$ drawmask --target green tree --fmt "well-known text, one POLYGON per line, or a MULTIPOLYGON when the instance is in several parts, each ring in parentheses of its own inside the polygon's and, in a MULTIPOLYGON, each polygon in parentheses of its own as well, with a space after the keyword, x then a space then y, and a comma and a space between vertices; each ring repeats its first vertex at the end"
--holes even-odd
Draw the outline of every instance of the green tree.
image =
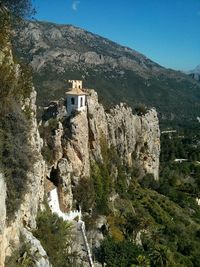
POLYGON ((104 239, 99 250, 98 251, 98 260, 103 264, 107 263, 106 264, 107 267, 114 267, 139 266, 149 266, 149 262, 148 259, 142 249, 129 240, 124 240, 120 242, 115 241, 113 238, 109 237, 105 239, 104 239))
POLYGON ((32 6, 32 4, 31 0, 1 0, 0 3, 0 9, 5 8, 7 8, 11 14, 15 16, 16 17, 21 17, 21 18, 32 15, 35 11, 32 6))
POLYGON ((166 267, 170 266, 169 263, 167 255, 168 251, 168 248, 162 245, 160 245, 155 247, 154 247, 153 251, 150 253, 151 265, 153 267, 166 267))
POLYGON ((72 252, 72 243, 73 241, 71 231, 71 225, 67 222, 60 218, 56 214, 52 214, 48 208, 45 212, 40 212, 37 218, 37 229, 34 234, 40 241, 46 252, 53 266, 66 267, 76 266, 76 262, 77 254, 74 252, 72 252))
POLYGON ((74 198, 81 207, 82 211, 87 211, 93 206, 95 199, 95 195, 93 183, 91 179, 89 178, 81 178, 78 184, 78 185, 73 188, 73 196, 74 198))

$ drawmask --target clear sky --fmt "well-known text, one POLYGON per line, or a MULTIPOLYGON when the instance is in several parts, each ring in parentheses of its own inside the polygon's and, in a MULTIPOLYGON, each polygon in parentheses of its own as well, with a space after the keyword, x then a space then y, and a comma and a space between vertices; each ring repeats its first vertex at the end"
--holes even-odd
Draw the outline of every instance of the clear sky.
POLYGON ((71 24, 108 38, 118 43, 134 49, 142 53, 151 59, 166 67, 182 70, 188 70, 193 69, 196 65, 200 64, 200 0, 107 0, 32 0, 37 12, 35 18, 39 20, 49 21, 62 24, 71 24))

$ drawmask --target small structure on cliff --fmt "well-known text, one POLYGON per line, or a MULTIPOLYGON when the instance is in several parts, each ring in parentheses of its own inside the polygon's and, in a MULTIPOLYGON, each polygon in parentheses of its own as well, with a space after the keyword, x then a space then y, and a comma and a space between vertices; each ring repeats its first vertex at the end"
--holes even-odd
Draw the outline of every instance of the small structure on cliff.
POLYGON ((66 92, 67 98, 67 110, 68 114, 71 114, 73 110, 74 111, 80 111, 85 110, 86 106, 86 94, 87 96, 86 90, 82 88, 82 81, 80 80, 69 80, 68 82, 72 85, 70 89, 66 92))

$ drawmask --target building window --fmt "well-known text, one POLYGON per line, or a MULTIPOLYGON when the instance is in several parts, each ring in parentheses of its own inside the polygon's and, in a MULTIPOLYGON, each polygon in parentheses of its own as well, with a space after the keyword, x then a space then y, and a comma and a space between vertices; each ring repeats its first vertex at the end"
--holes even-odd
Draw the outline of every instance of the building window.
POLYGON ((75 98, 73 96, 71 99, 71 105, 74 105, 75 103, 75 98))
POLYGON ((83 105, 83 98, 81 96, 80 101, 80 107, 84 106, 83 105))

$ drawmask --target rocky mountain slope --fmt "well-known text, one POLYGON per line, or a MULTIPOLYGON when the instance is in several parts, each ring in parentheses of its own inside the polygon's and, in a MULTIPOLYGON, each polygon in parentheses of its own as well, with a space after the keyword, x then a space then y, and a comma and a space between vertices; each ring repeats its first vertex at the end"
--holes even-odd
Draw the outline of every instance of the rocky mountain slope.
MULTIPOLYGON (((31 80, 26 71, 19 65, 14 63, 11 46, 9 40, 8 32, 1 27, 0 36, 0 40, 3 36, 4 43, 1 41, 0 58, 0 79, 1 83, 0 96, 2 104, 0 110, 0 197, 1 204, 0 213, 0 266, 4 266, 6 257, 11 255, 21 242, 28 243, 31 247, 31 253, 34 258, 35 266, 49 266, 48 256, 42 247, 40 242, 32 235, 31 230, 36 228, 36 219, 39 208, 43 201, 44 191, 45 163, 41 154, 42 142, 38 131, 38 127, 36 119, 36 107, 35 103, 36 97, 36 93, 31 82, 31 80)), ((0 13, 2 17, 2 9, 0 13)))
POLYGON ((66 80, 71 79, 83 79, 87 88, 95 87, 106 105, 115 104, 121 101, 129 103, 133 107, 139 103, 144 103, 150 107, 155 106, 161 114, 161 118, 171 120, 175 118, 179 120, 190 119, 199 115, 200 101, 200 85, 195 81, 186 75, 180 72, 163 68, 143 55, 129 48, 121 46, 109 40, 76 27, 69 25, 57 25, 52 23, 40 22, 27 22, 25 29, 17 32, 14 44, 15 48, 16 54, 31 64, 34 70, 34 83, 38 92, 38 103, 41 105, 46 105, 48 101, 56 99, 63 95, 66 85, 66 80))
MULTIPOLYGON (((96 164, 103 164, 105 150, 114 148, 116 151, 120 161, 128 168, 133 168, 137 166, 140 170, 140 176, 142 177, 147 174, 152 174, 156 180, 158 180, 159 166, 160 142, 160 134, 157 114, 154 109, 150 110, 145 114, 141 116, 133 115, 131 108, 122 103, 112 108, 109 113, 105 112, 104 107, 98 101, 97 93, 93 90, 88 90, 87 103, 87 111, 83 111, 69 117, 65 114, 64 116, 57 111, 55 116, 45 120, 42 126, 42 133, 45 143, 45 151, 52 151, 51 158, 48 162, 50 172, 48 176, 62 181, 68 185, 73 184, 76 179, 86 178, 91 176, 91 165, 96 164), (62 175, 60 177, 53 177, 54 173, 62 175), (52 131, 53 135, 45 134, 52 131), (73 175, 69 174, 73 171, 73 175)), ((54 110, 59 110, 55 102, 54 110)), ((50 113, 51 106, 45 113, 50 113)), ((73 198, 72 194, 68 199, 73 198)), ((113 179, 118 179, 117 176, 113 179)))
MULTIPOLYGON (((133 115, 131 108, 124 104, 113 107, 109 112, 105 112, 103 105, 99 104, 97 94, 94 90, 88 90, 87 109, 72 115, 67 114, 65 104, 52 103, 46 110, 42 121, 39 126, 36 119, 37 108, 36 103, 36 92, 33 86, 27 69, 14 62, 9 38, 5 39, 7 32, 0 32, 5 41, 0 50, 0 78, 1 82, 0 95, 2 102, 0 110, 1 119, 0 124, 0 193, 1 201, 0 214, 1 218, 0 225, 0 266, 26 266, 51 266, 51 261, 55 260, 53 254, 43 248, 44 240, 39 241, 36 237, 51 237, 51 233, 43 232, 42 236, 38 232, 43 226, 46 230, 55 225, 57 232, 59 228, 58 224, 59 218, 48 212, 47 222, 53 220, 50 226, 44 225, 44 217, 42 223, 37 223, 37 218, 42 211, 48 210, 46 200, 49 192, 57 187, 61 209, 65 212, 69 212, 76 206, 81 206, 84 213, 101 210, 100 214, 104 213, 105 209, 112 210, 112 206, 116 199, 120 199, 119 193, 128 189, 133 169, 137 170, 137 177, 142 177, 149 174, 158 180, 160 146, 160 134, 156 110, 153 109, 142 115, 133 115), (90 184, 89 190, 84 188, 90 184)), ((98 232, 97 225, 90 234, 94 237, 97 243, 103 238, 103 234, 98 232)), ((77 240, 73 247, 76 253, 84 250, 77 240)), ((87 266, 87 256, 85 252, 84 257, 85 266, 87 266)), ((63 254, 66 250, 58 247, 57 250, 61 249, 63 254)), ((61 229, 67 229, 66 225, 61 229)), ((106 217, 103 221, 107 223, 106 217)), ((64 224, 60 220, 60 225, 64 224)))
MULTIPOLYGON (((9 37, 8 28, 0 27, 0 96, 1 100, 0 113, 0 216, 0 266, 18 267, 33 266, 44 267, 53 266, 88 266, 87 250, 85 245, 86 235, 96 266, 106 265, 111 266, 163 266, 199 267, 199 243, 200 233, 199 208, 195 199, 198 195, 199 175, 198 162, 193 166, 185 166, 183 175, 180 167, 173 162, 173 137, 166 138, 165 151, 162 160, 171 156, 172 162, 166 162, 166 169, 159 165, 160 143, 160 134, 156 109, 139 109, 137 115, 127 104, 121 103, 109 109, 100 104, 96 92, 88 89, 87 106, 84 111, 67 114, 65 101, 61 100, 52 102, 46 107, 41 121, 37 123, 36 95, 28 69, 19 64, 14 63, 9 37), (48 204, 50 194, 58 197, 61 213, 66 215, 81 214, 86 226, 86 234, 83 239, 77 226, 81 222, 75 217, 73 222, 67 222, 52 212, 48 204), (161 167, 161 178, 159 182, 159 167, 161 167)), ((182 155, 181 146, 178 152, 182 155)))
POLYGON ((192 70, 187 72, 188 75, 194 79, 198 81, 200 81, 200 65, 199 65, 194 69, 192 70))

